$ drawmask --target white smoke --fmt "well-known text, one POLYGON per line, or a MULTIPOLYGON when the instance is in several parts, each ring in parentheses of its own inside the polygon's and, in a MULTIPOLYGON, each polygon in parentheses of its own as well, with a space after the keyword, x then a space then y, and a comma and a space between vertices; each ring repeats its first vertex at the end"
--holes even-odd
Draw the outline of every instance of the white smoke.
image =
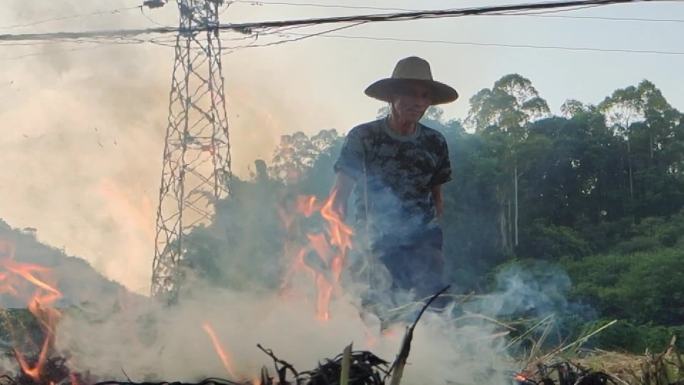
MULTIPOLYGON (((314 368, 321 359, 336 357, 349 342, 357 349, 370 350, 380 357, 392 361, 398 352, 403 335, 403 325, 398 324, 382 333, 377 317, 361 311, 357 300, 349 297, 338 298, 331 304, 331 320, 321 322, 314 317, 314 305, 305 297, 284 299, 274 294, 256 294, 207 288, 195 291, 193 296, 172 307, 164 307, 152 302, 110 313, 89 316, 84 313, 66 315, 58 327, 58 347, 72 356, 72 363, 78 371, 89 370, 102 378, 124 378, 123 370, 134 380, 174 380, 191 381, 213 376, 230 378, 220 361, 207 334, 201 327, 206 323, 211 324, 223 345, 233 358, 236 372, 245 379, 255 378, 263 364, 272 367, 270 359, 255 347, 258 342, 272 349, 275 354, 301 370, 314 368)), ((505 384, 513 364, 503 350, 504 339, 496 336, 493 325, 479 324, 461 325, 449 315, 428 312, 416 329, 404 383, 444 384, 449 383, 467 384, 485 381, 492 384, 505 384)))
POLYGON ((515 264, 503 268, 496 276, 495 291, 491 294, 483 296, 479 301, 472 302, 466 306, 467 310, 494 316, 508 316, 516 314, 523 314, 540 317, 570 307, 566 297, 571 287, 571 281, 567 274, 560 268, 547 263, 536 263, 526 268, 515 264))

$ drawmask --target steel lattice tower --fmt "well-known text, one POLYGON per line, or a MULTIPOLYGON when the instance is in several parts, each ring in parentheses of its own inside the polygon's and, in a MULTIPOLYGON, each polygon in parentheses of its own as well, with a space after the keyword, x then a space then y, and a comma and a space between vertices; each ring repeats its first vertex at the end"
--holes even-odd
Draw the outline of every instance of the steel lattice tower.
POLYGON ((219 7, 224 0, 177 0, 180 13, 180 25, 175 48, 175 60, 170 94, 169 111, 156 225, 156 232, 151 289, 153 296, 169 302, 176 301, 182 278, 182 263, 186 249, 186 236, 195 225, 208 223, 214 211, 214 203, 228 194, 228 183, 231 173, 231 165, 228 124, 225 105, 224 80, 222 75, 221 46, 219 35, 219 7))

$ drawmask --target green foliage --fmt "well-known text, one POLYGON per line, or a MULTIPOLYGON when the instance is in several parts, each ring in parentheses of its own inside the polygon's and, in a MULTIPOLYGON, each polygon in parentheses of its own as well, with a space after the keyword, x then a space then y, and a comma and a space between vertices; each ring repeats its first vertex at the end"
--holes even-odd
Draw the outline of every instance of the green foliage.
POLYGON ((621 242, 615 246, 615 250, 620 254, 632 254, 637 252, 648 251, 653 250, 659 248, 661 244, 658 240, 651 237, 643 236, 638 236, 621 242))
POLYGON ((547 224, 541 221, 537 221, 527 230, 523 234, 520 250, 524 250, 525 256, 536 258, 555 260, 565 256, 576 258, 582 257, 590 254, 592 250, 589 244, 578 231, 566 226, 558 226, 551 224, 547 224))
MULTIPOLYGON (((604 350, 610 350, 625 351, 637 354, 642 354, 646 351, 656 352, 665 351, 673 336, 676 336, 681 347, 684 336, 684 326, 674 327, 669 327, 651 324, 639 324, 626 320, 618 320, 618 322, 595 336, 590 340, 590 345, 599 347, 604 350)), ((607 320, 600 320, 582 325, 584 329, 593 329, 598 325, 605 324, 607 320)))
POLYGON ((509 74, 498 80, 491 89, 484 89, 480 91, 470 99, 470 110, 466 122, 469 126, 477 130, 482 130, 491 126, 497 126, 506 131, 522 126, 531 121, 544 116, 550 112, 547 103, 541 98, 529 79, 523 77, 517 74, 509 74))
POLYGON ((660 249, 652 251, 626 255, 612 254, 593 256, 579 260, 564 259, 563 264, 575 284, 573 291, 576 297, 584 298, 599 309, 604 316, 633 320, 639 323, 653 322, 657 324, 674 326, 684 324, 684 284, 684 249, 660 249))
POLYGON ((283 203, 286 197, 282 183, 269 179, 246 182, 235 180, 232 185, 232 195, 230 199, 221 202, 217 207, 216 220, 208 227, 198 227, 186 239, 187 254, 184 261, 192 273, 200 277, 209 284, 241 290, 273 289, 279 284, 280 258, 283 241, 281 220, 278 216, 279 205, 283 203))
POLYGON ((277 288, 284 268, 282 258, 285 233, 281 213, 292 210, 288 206, 301 194, 325 197, 333 181, 333 165, 342 144, 342 139, 335 130, 323 130, 312 136, 299 132, 283 136, 280 144, 276 149, 269 168, 263 160, 255 161, 255 172, 250 180, 240 180, 236 178, 232 181, 230 198, 219 202, 214 222, 209 227, 197 227, 186 239, 187 250, 184 262, 190 275, 198 276, 207 284, 239 290, 271 290, 277 288))

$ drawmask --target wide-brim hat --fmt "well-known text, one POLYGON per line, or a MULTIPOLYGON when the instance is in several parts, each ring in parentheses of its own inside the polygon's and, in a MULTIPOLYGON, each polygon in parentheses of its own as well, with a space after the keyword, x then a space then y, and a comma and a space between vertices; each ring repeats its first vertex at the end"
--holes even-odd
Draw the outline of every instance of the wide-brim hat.
POLYGON ((391 77, 379 80, 370 85, 365 91, 366 95, 389 103, 393 94, 394 94, 408 83, 413 82, 419 82, 424 84, 430 89, 432 102, 433 105, 453 102, 459 97, 458 92, 453 88, 443 83, 433 80, 429 63, 425 59, 413 56, 402 59, 398 62, 395 67, 391 77))

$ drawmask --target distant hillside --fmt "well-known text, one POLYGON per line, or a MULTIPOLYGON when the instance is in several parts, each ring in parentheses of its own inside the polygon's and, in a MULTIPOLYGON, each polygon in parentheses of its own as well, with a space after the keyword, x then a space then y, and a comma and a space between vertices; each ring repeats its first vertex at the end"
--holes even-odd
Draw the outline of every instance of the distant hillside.
MULTIPOLYGON (((105 308, 125 306, 126 303, 136 302, 145 298, 127 290, 124 286, 108 279, 95 270, 88 262, 80 258, 66 255, 63 251, 39 242, 36 238, 34 229, 19 230, 13 228, 0 218, 0 242, 7 242, 15 247, 15 260, 19 262, 37 264, 51 269, 58 288, 63 293, 63 298, 57 303, 57 307, 80 306, 98 303, 105 308)), ((26 304, 7 294, 0 294, 0 306, 4 308, 19 307, 25 307, 26 304)))

